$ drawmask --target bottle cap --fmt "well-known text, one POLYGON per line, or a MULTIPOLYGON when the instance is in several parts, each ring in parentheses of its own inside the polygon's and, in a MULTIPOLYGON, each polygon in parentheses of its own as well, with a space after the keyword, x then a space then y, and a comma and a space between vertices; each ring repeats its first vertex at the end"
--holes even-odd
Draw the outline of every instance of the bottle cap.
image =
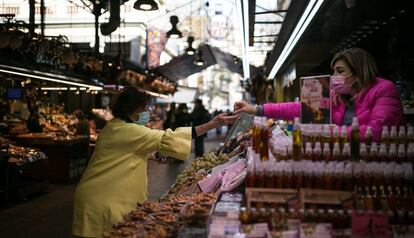
POLYGON ((358 119, 357 117, 353 117, 352 123, 352 127, 358 127, 359 126, 358 119))
POLYGON ((366 137, 367 138, 368 137, 372 137, 372 132, 371 127, 368 126, 366 130, 365 138, 366 137))

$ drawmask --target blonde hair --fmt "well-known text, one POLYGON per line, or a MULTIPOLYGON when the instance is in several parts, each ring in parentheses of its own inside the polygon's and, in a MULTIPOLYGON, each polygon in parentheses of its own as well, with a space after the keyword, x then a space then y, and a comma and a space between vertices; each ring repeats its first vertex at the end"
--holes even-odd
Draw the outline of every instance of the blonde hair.
POLYGON ((352 89, 356 91, 359 94, 370 87, 375 84, 376 78, 378 75, 378 71, 377 66, 374 60, 368 52, 360 48, 350 48, 336 54, 333 58, 331 62, 331 67, 333 71, 336 62, 340 60, 344 61, 350 68, 353 75, 358 81, 352 85, 352 89))

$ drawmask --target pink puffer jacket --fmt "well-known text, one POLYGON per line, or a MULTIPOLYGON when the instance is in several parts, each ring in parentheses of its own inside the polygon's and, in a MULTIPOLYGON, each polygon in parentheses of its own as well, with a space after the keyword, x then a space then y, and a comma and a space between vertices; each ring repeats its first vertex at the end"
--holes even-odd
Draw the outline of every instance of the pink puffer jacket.
MULTIPOLYGON (((364 140, 366 130, 368 126, 371 127, 373 135, 373 140, 379 141, 381 138, 382 129, 383 125, 391 126, 395 125, 397 126, 403 124, 404 120, 403 114, 403 110, 398 91, 393 83, 387 80, 380 78, 376 78, 376 82, 374 85, 363 92, 355 99, 355 114, 358 119, 361 139, 364 140)), ((264 104, 264 116, 278 119, 293 120, 294 117, 299 117, 301 108, 300 106, 300 102, 289 102, 285 103, 272 103, 264 104)), ((340 126, 341 127, 346 108, 344 103, 332 104, 332 122, 340 126)), ((348 136, 350 136, 351 126, 347 126, 348 136)), ((336 96, 331 93, 331 98, 336 96)))

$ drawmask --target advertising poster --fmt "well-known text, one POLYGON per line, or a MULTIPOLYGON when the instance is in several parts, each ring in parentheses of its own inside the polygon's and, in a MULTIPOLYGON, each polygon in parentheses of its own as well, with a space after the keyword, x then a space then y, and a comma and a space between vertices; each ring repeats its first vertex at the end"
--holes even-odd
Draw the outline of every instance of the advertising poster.
POLYGON ((330 75, 320 75, 318 76, 314 76, 304 77, 300 78, 301 87, 300 88, 301 114, 301 123, 326 124, 331 124, 330 96, 330 75))

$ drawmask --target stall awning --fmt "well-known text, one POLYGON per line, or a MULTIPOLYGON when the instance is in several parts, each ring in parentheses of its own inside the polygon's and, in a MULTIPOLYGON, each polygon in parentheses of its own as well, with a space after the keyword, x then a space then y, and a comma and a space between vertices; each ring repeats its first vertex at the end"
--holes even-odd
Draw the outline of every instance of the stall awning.
MULTIPOLYGON (((197 55, 189 55, 185 54, 177 57, 173 59, 168 63, 155 69, 162 75, 170 80, 175 81, 185 78, 195 73, 197 73, 207 68, 212 65, 218 64, 223 67, 233 72, 237 73, 242 74, 242 67, 240 61, 235 62, 235 57, 216 48, 209 45, 205 45, 201 47, 202 56, 205 62, 203 66, 198 66, 194 64, 196 59, 197 55)), ((253 66, 250 66, 252 78, 256 74, 257 68, 253 66)))

